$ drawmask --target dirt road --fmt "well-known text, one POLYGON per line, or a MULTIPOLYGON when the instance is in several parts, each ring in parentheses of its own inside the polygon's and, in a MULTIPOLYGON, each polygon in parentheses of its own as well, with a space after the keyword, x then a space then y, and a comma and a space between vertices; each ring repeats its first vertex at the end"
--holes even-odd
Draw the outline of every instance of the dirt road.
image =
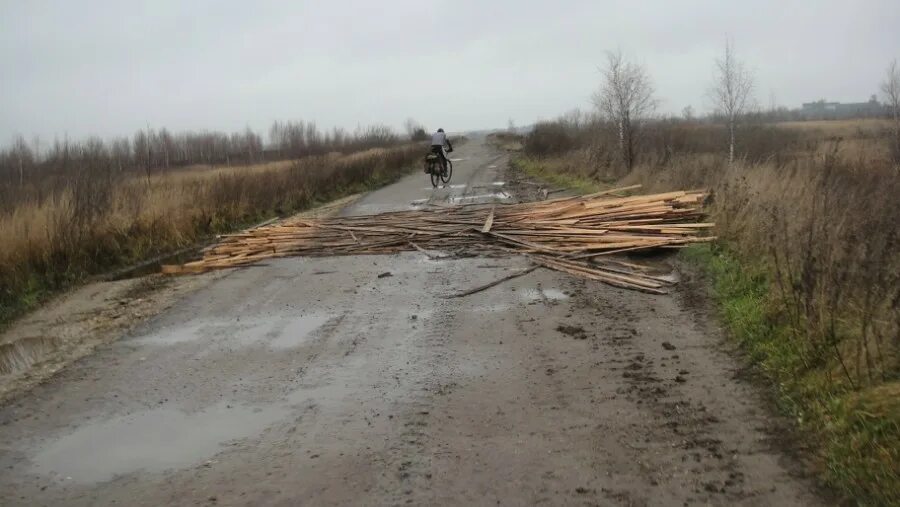
MULTIPOLYGON (((770 436, 771 421, 749 386, 735 379, 736 363, 719 349, 722 341, 684 287, 669 296, 654 296, 612 288, 541 270, 464 298, 444 298, 525 267, 525 260, 482 258, 443 259, 412 253, 395 256, 285 259, 221 276, 182 298, 178 304, 0 410, 0 502, 4 505, 528 505, 532 504, 631 505, 817 505, 809 483, 792 475, 793 465, 770 436)), ((452 186, 434 191, 421 173, 358 200, 346 213, 368 213, 435 203, 507 201, 520 195, 505 182, 506 157, 476 139, 459 149, 452 186)))

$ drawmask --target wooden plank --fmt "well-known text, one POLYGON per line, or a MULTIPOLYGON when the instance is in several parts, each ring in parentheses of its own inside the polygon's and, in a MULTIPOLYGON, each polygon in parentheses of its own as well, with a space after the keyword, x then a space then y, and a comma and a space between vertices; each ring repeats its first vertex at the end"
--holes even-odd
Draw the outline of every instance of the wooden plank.
POLYGON ((614 196, 639 187, 632 186, 608 190, 585 196, 564 197, 535 203, 467 205, 349 217, 311 218, 292 218, 239 233, 221 236, 218 244, 203 249, 202 259, 179 266, 164 266, 163 272, 174 274, 248 266, 274 257, 342 255, 386 254, 415 249, 433 257, 426 249, 453 251, 477 250, 480 254, 497 255, 522 254, 539 257, 543 266, 617 286, 657 292, 670 281, 646 274, 647 268, 636 264, 617 261, 591 265, 584 261, 623 252, 653 248, 677 248, 691 243, 711 241, 712 237, 705 234, 714 224, 700 221, 703 215, 701 206, 708 195, 702 191, 679 191, 648 195, 614 196))
POLYGON ((540 267, 540 265, 535 265, 518 272, 488 283, 463 292, 447 296, 445 298, 457 298, 467 296, 482 291, 500 284, 508 280, 522 276, 531 272, 540 267))
POLYGON ((481 230, 482 233, 486 233, 490 231, 494 220, 495 207, 492 207, 484 224, 481 230))

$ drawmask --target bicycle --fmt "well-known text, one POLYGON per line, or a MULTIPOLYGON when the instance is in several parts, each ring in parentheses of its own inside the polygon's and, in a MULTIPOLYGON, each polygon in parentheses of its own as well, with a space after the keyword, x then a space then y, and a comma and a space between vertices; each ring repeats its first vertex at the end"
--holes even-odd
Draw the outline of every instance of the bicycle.
POLYGON ((432 151, 426 156, 425 163, 426 172, 430 175, 432 185, 436 188, 441 181, 445 184, 449 182, 452 176, 453 167, 451 161, 445 157, 446 163, 446 168, 442 170, 441 165, 441 157, 436 153, 432 151))

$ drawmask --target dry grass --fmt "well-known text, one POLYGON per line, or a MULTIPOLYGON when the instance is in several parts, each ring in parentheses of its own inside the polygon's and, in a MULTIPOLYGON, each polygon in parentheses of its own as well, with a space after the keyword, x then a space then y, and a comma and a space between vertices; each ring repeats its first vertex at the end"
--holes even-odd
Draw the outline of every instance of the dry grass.
POLYGON ((712 187, 716 199, 711 209, 718 225, 717 234, 734 246, 747 259, 764 259, 772 282, 773 300, 777 300, 790 327, 795 348, 805 368, 821 368, 831 381, 851 388, 876 385, 900 373, 900 306, 900 200, 900 177, 891 168, 860 165, 833 155, 822 158, 813 157, 783 166, 769 164, 726 166, 712 157, 680 160, 662 170, 644 167, 627 177, 626 182, 639 181, 654 189, 712 187))
POLYGON ((893 125, 891 121, 883 119, 855 119, 853 120, 830 120, 781 122, 773 125, 778 129, 799 134, 802 141, 798 143, 805 157, 812 150, 817 155, 822 157, 830 155, 834 152, 842 159, 868 165, 883 165, 893 157, 891 143, 886 141, 891 137, 893 125), (811 146, 817 147, 810 151, 811 146))
POLYGON ((239 172, 247 172, 251 173, 269 170, 279 170, 288 168, 296 162, 293 160, 281 160, 255 164, 244 166, 229 166, 197 164, 175 169, 161 173, 151 173, 151 179, 158 178, 175 178, 181 176, 196 176, 198 175, 206 177, 216 173, 225 174, 236 171, 239 172))
POLYGON ((858 136, 860 132, 865 133, 877 133, 892 128, 892 123, 890 120, 874 118, 870 119, 823 120, 809 121, 795 121, 779 122, 774 125, 780 128, 799 130, 804 131, 815 130, 827 136, 840 136, 849 137, 858 136))
POLYGON ((487 141, 491 144, 501 149, 514 152, 521 151, 523 147, 522 140, 522 136, 513 133, 499 132, 492 133, 487 136, 487 141))
MULTIPOLYGON (((748 259, 764 259, 772 282, 772 298, 779 301, 790 324, 798 352, 808 367, 821 367, 837 383, 845 382, 851 387, 876 384, 900 374, 900 258, 900 175, 887 159, 886 139, 865 136, 838 141, 820 139, 813 143, 804 135, 757 163, 745 161, 730 167, 719 153, 673 153, 664 160, 650 156, 616 182, 623 185, 639 183, 652 192, 688 188, 709 188, 715 196, 712 212, 718 225, 717 235, 748 259)), ((599 163, 591 148, 578 148, 556 157, 518 161, 537 175, 548 173, 553 180, 608 184, 605 160, 599 163)))
MULTIPOLYGON (((829 483, 859 503, 884 504, 900 502, 900 384, 900 201, 900 174, 890 160, 889 137, 881 122, 815 122, 823 125, 774 130, 787 133, 783 138, 768 139, 769 133, 760 130, 759 153, 729 167, 722 151, 701 150, 706 144, 702 139, 680 144, 688 149, 673 150, 652 142, 645 146, 645 155, 636 168, 616 181, 620 184, 640 183, 652 191, 689 188, 709 188, 715 196, 710 208, 721 241, 703 261, 715 267, 717 291, 727 325, 778 388, 785 411, 796 417, 819 451, 819 470, 829 483)), ((603 175, 617 173, 589 147, 582 147, 551 158, 533 158, 519 161, 568 178, 603 185, 603 175)), ((663 131, 656 141, 677 140, 683 133, 663 131)), ((690 135, 709 134, 710 130, 690 128, 690 135)))
POLYGON ((387 182, 407 172, 423 153, 420 146, 374 149, 348 155, 330 155, 244 167, 208 168, 200 166, 153 174, 149 178, 133 175, 121 178, 106 177, 108 173, 87 167, 74 173, 70 184, 63 192, 51 192, 46 198, 24 201, 0 218, 0 304, 0 324, 38 302, 46 295, 92 274, 188 245, 205 236, 268 217, 306 208, 318 202, 387 182))

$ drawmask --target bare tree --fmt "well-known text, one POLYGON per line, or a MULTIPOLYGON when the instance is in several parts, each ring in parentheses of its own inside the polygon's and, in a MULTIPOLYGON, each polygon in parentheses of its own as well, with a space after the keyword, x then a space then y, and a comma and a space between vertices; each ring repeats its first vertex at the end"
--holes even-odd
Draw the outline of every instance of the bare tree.
POLYGON ((724 55, 715 61, 714 85, 709 94, 716 107, 725 118, 727 122, 729 131, 729 164, 734 163, 735 149, 735 132, 737 125, 751 106, 753 100, 754 80, 751 72, 746 69, 743 63, 737 59, 731 42, 726 40, 724 55))
POLYGON ((173 137, 166 128, 163 128, 156 133, 158 147, 157 151, 161 151, 163 159, 162 163, 167 170, 170 166, 170 161, 174 153, 174 141, 173 137))
POLYGON ((26 166, 30 168, 35 160, 31 149, 21 135, 17 135, 14 140, 10 153, 14 156, 18 170, 19 186, 24 188, 24 175, 26 166))
POLYGON ((131 159, 131 145, 128 138, 113 139, 110 151, 114 165, 119 172, 122 172, 126 166, 129 166, 131 159))
POLYGON ((895 162, 900 163, 900 66, 895 58, 888 67, 885 78, 881 85, 881 90, 888 106, 891 110, 894 124, 894 152, 893 154, 895 162))
POLYGON ((262 150, 262 143, 261 136, 255 132, 248 126, 247 126, 242 136, 242 151, 247 151, 247 159, 249 163, 254 163, 262 150))
POLYGON ((582 128, 585 122, 585 114, 580 109, 576 108, 572 109, 560 116, 559 121, 566 125, 568 127, 576 130, 582 128))
POLYGON ((429 137, 424 126, 412 118, 408 118, 404 125, 407 135, 411 141, 424 141, 429 137))
POLYGON ((148 126, 146 133, 144 130, 138 130, 134 135, 132 146, 134 153, 134 160, 144 168, 146 175, 148 188, 150 184, 151 168, 152 159, 151 161, 151 141, 150 130, 148 126))
POLYGON ((694 111, 693 107, 690 105, 686 105, 682 110, 682 116, 685 121, 692 122, 694 119, 695 114, 694 111))
POLYGON ((643 66, 626 60, 621 51, 607 52, 607 66, 602 70, 604 78, 600 90, 594 94, 593 101, 600 113, 617 128, 620 154, 623 162, 628 169, 632 168, 636 160, 638 149, 638 135, 643 122, 655 111, 656 103, 653 97, 654 89, 647 73, 643 66))

